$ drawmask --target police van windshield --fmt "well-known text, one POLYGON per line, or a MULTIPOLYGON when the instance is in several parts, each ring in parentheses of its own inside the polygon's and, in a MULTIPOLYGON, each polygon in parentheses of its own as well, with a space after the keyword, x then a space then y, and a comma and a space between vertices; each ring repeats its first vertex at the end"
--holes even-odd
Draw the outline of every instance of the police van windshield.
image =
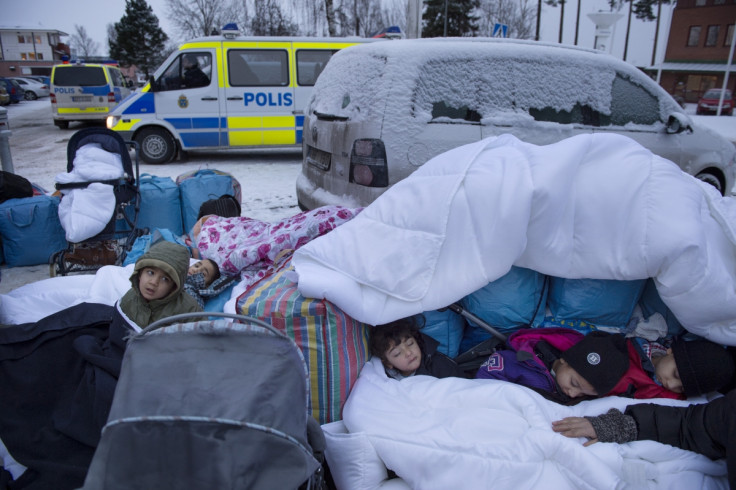
POLYGON ((69 66, 62 68, 60 67, 55 70, 53 83, 57 86, 101 86, 107 83, 102 67, 74 66, 69 66))

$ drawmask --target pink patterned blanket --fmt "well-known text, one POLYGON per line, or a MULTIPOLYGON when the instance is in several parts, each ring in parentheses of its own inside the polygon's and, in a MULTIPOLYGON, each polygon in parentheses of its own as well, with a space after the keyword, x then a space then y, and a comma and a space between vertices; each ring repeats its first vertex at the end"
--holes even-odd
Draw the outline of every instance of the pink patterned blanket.
POLYGON ((294 250, 355 217, 363 208, 352 209, 339 206, 327 206, 300 213, 288 218, 272 223, 245 217, 225 218, 214 216, 206 219, 196 240, 201 257, 211 259, 217 263, 222 274, 232 276, 240 274, 246 287, 267 275, 277 256, 285 250, 294 250))

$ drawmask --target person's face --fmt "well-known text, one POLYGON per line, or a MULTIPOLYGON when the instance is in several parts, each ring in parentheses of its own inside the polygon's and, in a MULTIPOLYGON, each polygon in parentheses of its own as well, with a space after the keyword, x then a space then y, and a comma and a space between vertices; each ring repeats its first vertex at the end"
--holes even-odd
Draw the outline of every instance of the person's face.
POLYGON ((171 293, 175 286, 174 281, 165 273, 161 269, 154 267, 144 267, 139 274, 139 288, 141 295, 145 300, 150 301, 164 298, 171 293))
POLYGON ((206 285, 211 284, 214 279, 216 274, 216 270, 214 265, 208 260, 202 260, 204 261, 199 261, 189 267, 188 272, 189 275, 197 274, 198 273, 202 273, 206 285))
POLYGON ((575 398, 587 395, 592 396, 597 396, 598 394, 591 384, 586 380, 562 358, 555 371, 557 384, 564 394, 571 398, 575 398))
POLYGON ((186 56, 182 58, 184 68, 187 69, 193 66, 193 64, 189 58, 189 57, 186 56))
POLYGON ((388 367, 393 368, 401 372, 404 376, 408 376, 418 369, 421 363, 421 350, 416 340, 412 337, 407 337, 399 345, 393 344, 387 350, 385 354, 386 360, 388 367))
POLYGON ((679 394, 684 392, 684 388, 682 384, 672 351, 672 349, 668 349, 667 354, 658 360, 655 370, 655 374, 659 382, 668 390, 679 394))

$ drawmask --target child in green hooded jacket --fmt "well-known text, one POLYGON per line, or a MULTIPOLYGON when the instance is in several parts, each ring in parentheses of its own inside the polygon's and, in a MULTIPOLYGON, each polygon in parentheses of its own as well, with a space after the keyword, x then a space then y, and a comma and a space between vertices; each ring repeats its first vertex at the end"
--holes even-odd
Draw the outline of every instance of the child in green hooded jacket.
POLYGON ((203 311, 194 298, 185 292, 184 286, 186 282, 189 265, 189 253, 186 247, 172 242, 160 241, 152 246, 149 250, 136 261, 133 273, 130 278, 132 287, 122 298, 119 303, 120 311, 133 323, 142 328, 160 319, 178 314, 203 311))

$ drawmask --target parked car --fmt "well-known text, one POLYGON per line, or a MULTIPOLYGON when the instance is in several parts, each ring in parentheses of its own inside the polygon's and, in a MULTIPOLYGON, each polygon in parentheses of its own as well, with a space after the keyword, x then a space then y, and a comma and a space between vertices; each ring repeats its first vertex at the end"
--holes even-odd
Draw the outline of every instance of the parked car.
POLYGON ((5 106, 10 104, 10 97, 7 91, 7 90, 3 84, 0 84, 0 106, 5 106))
POLYGON ((49 85, 37 81, 29 78, 21 77, 12 77, 12 79, 19 83, 25 91, 25 100, 35 100, 41 97, 49 96, 50 92, 49 85))
POLYGON ((50 86, 50 76, 30 75, 28 76, 23 77, 25 78, 32 79, 47 85, 48 86, 50 86))
POLYGON ((629 136, 653 152, 676 163, 687 172, 715 186, 723 194, 731 191, 736 181, 735 146, 710 129, 696 126, 678 103, 656 83, 632 65, 595 50, 525 41, 502 39, 455 39, 398 40, 354 46, 336 53, 319 76, 306 108, 303 135, 303 165, 295 187, 300 208, 311 209, 329 204, 367 206, 389 188, 435 156, 450 149, 488 137, 509 133, 529 143, 545 145, 582 133, 611 132, 629 136))
POLYGON ((10 78, 0 78, 0 84, 4 85, 7 91, 10 96, 11 103, 17 103, 25 98, 25 92, 21 85, 16 81, 10 78))
MULTIPOLYGON (((697 105, 696 114, 700 115, 711 114, 717 114, 719 104, 723 91, 719 88, 714 88, 706 91, 698 101, 697 105)), ((726 90, 723 96, 723 101, 721 109, 721 115, 732 115, 735 103, 733 95, 730 90, 726 90)))

